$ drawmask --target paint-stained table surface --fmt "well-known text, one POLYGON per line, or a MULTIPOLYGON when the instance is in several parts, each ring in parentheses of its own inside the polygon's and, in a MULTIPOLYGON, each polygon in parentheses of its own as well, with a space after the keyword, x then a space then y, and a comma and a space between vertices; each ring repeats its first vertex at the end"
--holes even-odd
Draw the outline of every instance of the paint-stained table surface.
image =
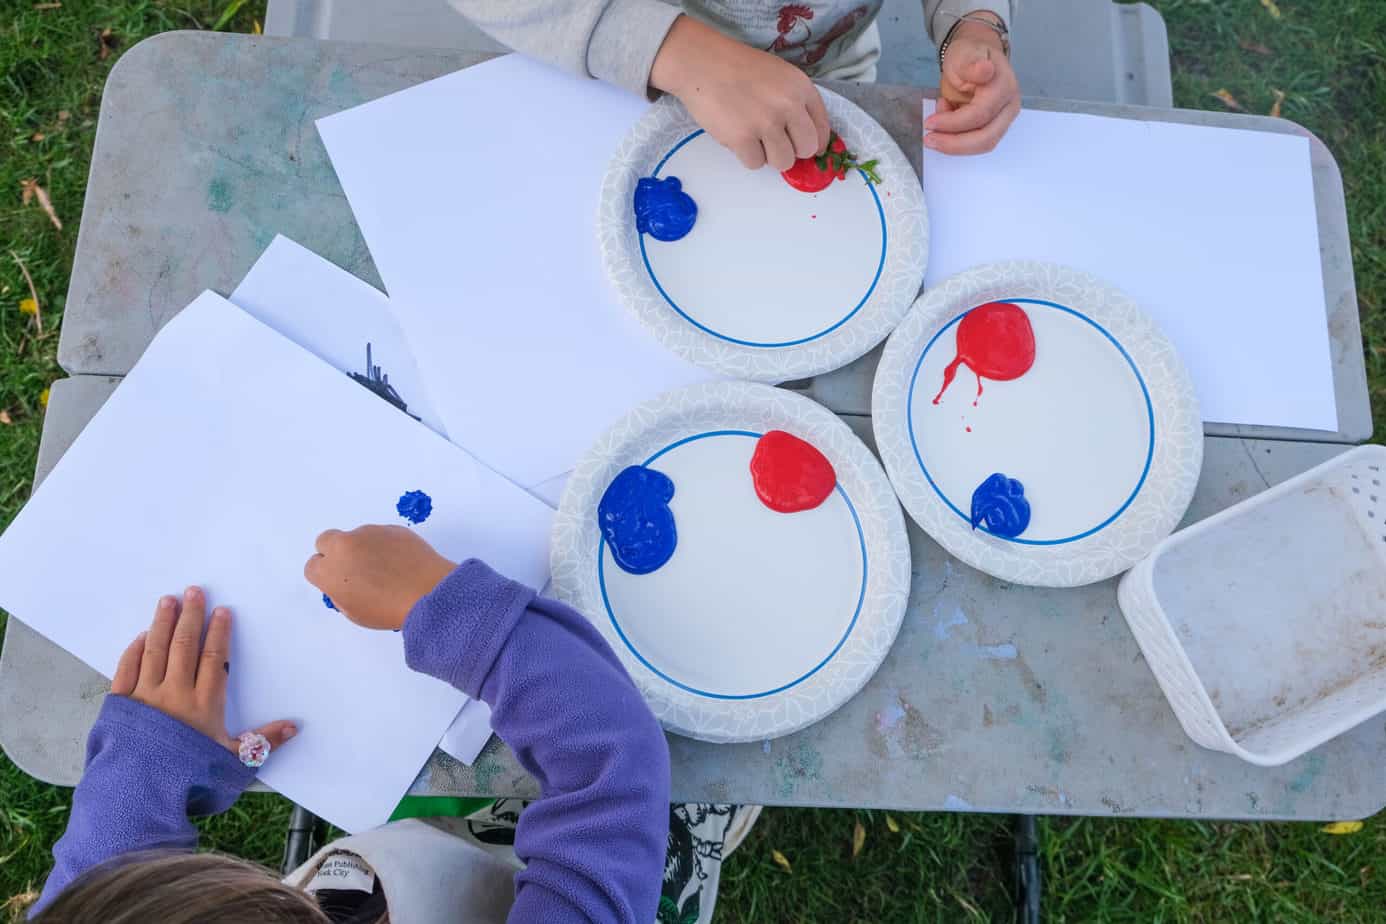
MULTIPOLYGON (((1258 768, 1196 746, 1181 731, 1117 609, 1114 580, 1082 589, 1034 589, 1003 584, 955 561, 911 524, 914 579, 910 605, 897 643, 872 682, 840 711, 800 733, 770 742, 713 746, 671 736, 676 799, 1009 812, 1312 819, 1364 817, 1386 805, 1386 719, 1377 717, 1283 768, 1258 768)), ((376 285, 380 282, 312 123, 315 118, 476 62, 477 54, 177 32, 147 40, 120 60, 106 88, 60 349, 60 362, 73 377, 53 386, 37 473, 43 477, 137 359, 160 326, 204 288, 229 292, 276 233, 283 233, 376 285)), ((1209 425, 1204 470, 1186 522, 1195 521, 1331 457, 1372 432, 1341 184, 1329 151, 1313 139, 1312 151, 1340 433, 1318 434, 1209 425)), ((108 684, 100 676, 13 619, 0 658, 0 744, 19 766, 40 779, 72 785, 80 776, 84 739, 108 684)), ((416 792, 534 796, 538 789, 495 740, 472 768, 436 753, 413 787, 416 792)), ((836 86, 880 120, 919 168, 920 90, 900 87, 836 86)), ((795 385, 838 412, 871 444, 868 416, 874 354, 835 374, 795 385)), ((1303 134, 1289 122, 1245 116, 1036 100, 1039 107, 1303 134)))

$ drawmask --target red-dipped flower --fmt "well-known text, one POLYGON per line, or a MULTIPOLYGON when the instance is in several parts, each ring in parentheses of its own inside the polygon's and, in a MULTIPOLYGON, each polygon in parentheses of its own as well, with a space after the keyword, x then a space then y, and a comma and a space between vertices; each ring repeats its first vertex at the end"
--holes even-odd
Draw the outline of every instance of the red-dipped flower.
POLYGON ((858 161, 855 154, 847 149, 845 141, 832 131, 826 151, 819 156, 798 159, 792 167, 781 173, 786 182, 799 191, 811 193, 825 189, 836 179, 844 179, 849 169, 861 169, 869 183, 880 183, 881 179, 875 170, 879 162, 875 159, 863 163, 858 161))

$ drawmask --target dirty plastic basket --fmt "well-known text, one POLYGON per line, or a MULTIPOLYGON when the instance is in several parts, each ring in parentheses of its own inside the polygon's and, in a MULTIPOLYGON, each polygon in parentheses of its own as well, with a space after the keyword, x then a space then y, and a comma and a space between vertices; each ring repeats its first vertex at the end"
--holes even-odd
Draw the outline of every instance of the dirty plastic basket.
POLYGON ((1386 446, 1361 446, 1169 537, 1122 579, 1118 592, 1119 605, 1146 659, 1186 733, 1199 744, 1266 767, 1283 764, 1386 709, 1386 446))

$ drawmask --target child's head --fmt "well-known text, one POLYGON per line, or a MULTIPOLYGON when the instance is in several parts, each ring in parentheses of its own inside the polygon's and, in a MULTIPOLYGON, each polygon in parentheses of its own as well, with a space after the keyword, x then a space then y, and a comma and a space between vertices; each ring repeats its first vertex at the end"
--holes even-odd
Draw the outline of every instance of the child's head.
POLYGON ((252 924, 331 924, 312 896, 278 881, 267 869, 245 861, 215 853, 146 852, 129 855, 91 869, 68 886, 33 922, 37 924, 252 924))

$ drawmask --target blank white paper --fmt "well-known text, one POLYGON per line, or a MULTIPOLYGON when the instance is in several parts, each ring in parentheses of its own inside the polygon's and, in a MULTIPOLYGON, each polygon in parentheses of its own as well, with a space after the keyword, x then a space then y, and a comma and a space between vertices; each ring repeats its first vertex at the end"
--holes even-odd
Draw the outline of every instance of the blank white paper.
MULTIPOLYGON (((931 226, 931 250, 925 287, 970 267, 1001 259, 1035 259, 1072 265, 1106 279, 1132 296, 1171 338, 1193 378, 1206 422, 1338 430, 1308 140, 1297 136, 1161 122, 1025 110, 993 153, 974 157, 952 157, 924 149, 923 181, 931 226)), ((924 100, 924 117, 933 113, 933 100, 924 100)))
MULTIPOLYGON (((344 373, 359 384, 442 435, 446 434, 428 396, 411 352, 382 292, 284 236, 277 236, 230 296, 231 302, 344 373)), ((488 708, 483 704, 471 709, 464 697, 464 704, 438 746, 457 759, 470 764, 491 734, 488 708)), ((538 497, 546 499, 541 491, 532 491, 538 497)))
POLYGON ((411 351, 383 293, 283 235, 276 237, 229 297, 232 303, 445 437, 445 430, 431 403, 411 351))
POLYGON ((616 147, 649 104, 627 92, 511 54, 419 85, 317 121, 322 138, 447 431, 479 458, 527 488, 569 471, 588 444, 630 407, 673 387, 714 378, 660 346, 617 301, 600 262, 595 227, 601 181, 616 147))
POLYGON ((228 716, 232 733, 283 717, 300 723, 301 734, 273 754, 259 773, 265 783, 349 832, 383 824, 464 701, 460 691, 405 667, 401 634, 362 630, 328 609, 301 572, 320 530, 403 521, 394 508, 402 492, 421 489, 432 497, 433 512, 416 530, 450 559, 479 556, 515 579, 537 587, 546 581, 550 509, 216 294, 204 293, 166 326, 0 539, 0 605, 108 677, 128 642, 148 625, 157 597, 195 583, 234 613, 228 716))

